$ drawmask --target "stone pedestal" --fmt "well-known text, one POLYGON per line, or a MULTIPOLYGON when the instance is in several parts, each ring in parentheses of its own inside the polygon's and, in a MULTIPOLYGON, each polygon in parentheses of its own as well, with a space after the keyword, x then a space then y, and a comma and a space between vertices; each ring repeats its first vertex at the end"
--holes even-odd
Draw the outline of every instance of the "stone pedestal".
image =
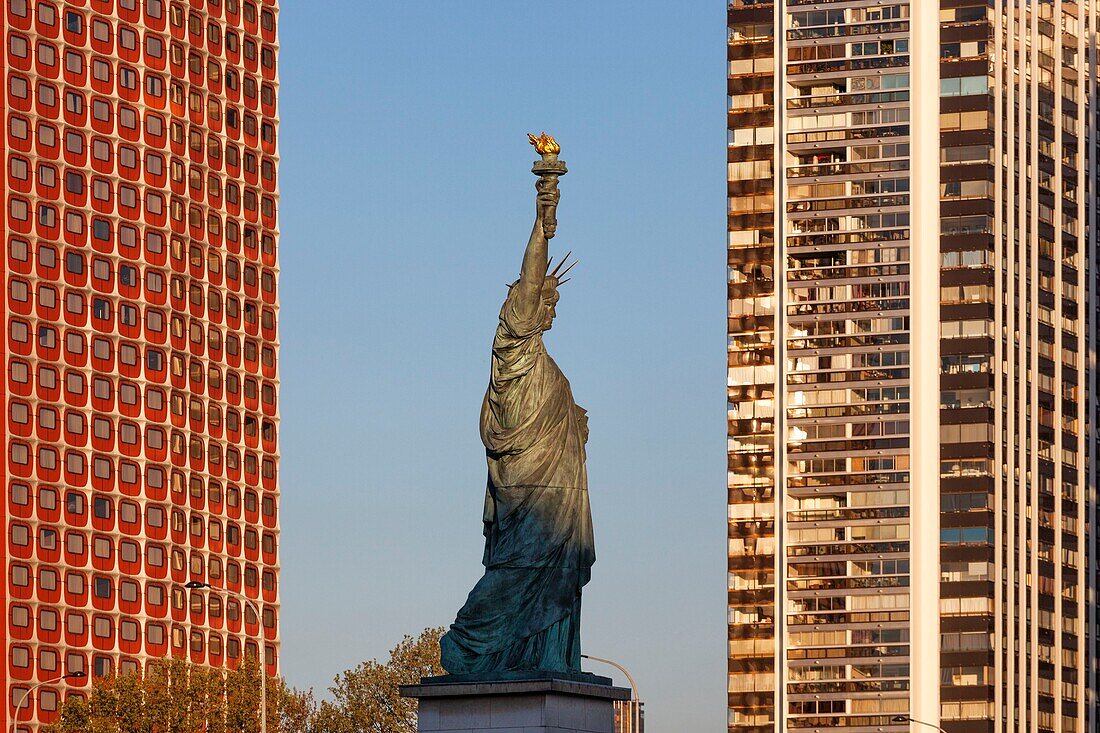
MULTIPOLYGON (((497 733, 614 733, 613 701, 630 699, 630 690, 593 682, 554 678, 494 681, 451 681, 443 678, 424 678, 421 685, 402 686, 401 695, 419 699, 418 733, 476 733, 482 731, 497 733)), ((607 678, 590 677, 601 681, 607 678)))

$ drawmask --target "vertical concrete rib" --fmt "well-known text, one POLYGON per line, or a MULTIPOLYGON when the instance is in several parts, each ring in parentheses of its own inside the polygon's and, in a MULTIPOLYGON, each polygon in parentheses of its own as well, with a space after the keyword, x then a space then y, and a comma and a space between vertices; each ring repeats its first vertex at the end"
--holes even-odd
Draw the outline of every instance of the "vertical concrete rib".
POLYGON ((939 649, 939 538, 940 534, 939 467, 939 314, 940 268, 939 65, 928 61, 940 57, 939 3, 915 2, 910 4, 911 34, 911 106, 911 313, 911 497, 910 596, 912 619, 910 645, 911 683, 911 717, 935 724, 940 718, 940 690, 939 653, 927 653, 939 649))
POLYGON ((786 499, 787 490, 786 357, 787 320, 786 315, 786 215, 785 210, 786 188, 785 141, 786 100, 785 78, 786 74, 786 0, 776 0, 774 11, 774 59, 775 113, 774 168, 776 180, 774 187, 774 235, 775 245, 774 274, 776 305, 775 310, 775 452, 774 468, 775 490, 775 583, 776 693, 776 733, 784 733, 787 729, 787 709, 786 694, 789 677, 787 659, 788 636, 786 578, 787 574, 786 499))

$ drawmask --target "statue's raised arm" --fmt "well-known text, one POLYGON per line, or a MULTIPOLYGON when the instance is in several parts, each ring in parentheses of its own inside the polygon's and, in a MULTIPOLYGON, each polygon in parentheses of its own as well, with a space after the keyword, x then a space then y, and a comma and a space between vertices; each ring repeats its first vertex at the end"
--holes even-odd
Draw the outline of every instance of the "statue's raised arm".
POLYGON ((523 258, 518 282, 514 285, 517 310, 525 317, 531 317, 541 305, 543 287, 549 263, 548 244, 549 237, 546 232, 545 217, 547 211, 553 211, 560 196, 556 188, 552 191, 540 191, 537 195, 536 215, 532 230, 523 258))
POLYGON ((517 290, 513 293, 519 313, 530 318, 543 305, 545 285, 549 262, 548 242, 556 232, 556 211, 560 195, 557 179, 566 172, 565 164, 556 158, 560 148, 553 138, 543 133, 542 137, 528 136, 532 144, 543 157, 535 166, 535 171, 540 176, 536 183, 536 215, 521 267, 519 280, 514 286, 517 290))

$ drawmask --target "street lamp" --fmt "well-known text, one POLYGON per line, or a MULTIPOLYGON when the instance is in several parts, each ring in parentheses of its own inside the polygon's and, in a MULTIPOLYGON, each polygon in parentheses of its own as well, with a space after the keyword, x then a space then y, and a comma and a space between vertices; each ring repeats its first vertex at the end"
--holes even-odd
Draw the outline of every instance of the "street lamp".
POLYGON ((607 664, 614 667, 623 673, 626 677, 631 687, 634 700, 631 706, 631 733, 639 733, 641 725, 640 716, 640 706, 641 702, 637 687, 634 679, 628 670, 620 664, 610 660, 585 654, 581 654, 582 658, 607 664))
MULTIPOLYGON (((265 647, 262 630, 261 629, 259 659, 261 683, 260 733, 267 733, 266 677, 266 670, 265 647)), ((223 588, 218 590, 238 598, 246 604, 251 605, 262 628, 262 615, 258 605, 244 594, 223 588)), ((205 582, 193 580, 186 583, 184 587, 189 590, 213 589, 211 585, 205 582)))
POLYGON ((26 690, 16 705, 14 710, 12 727, 13 733, 17 733, 18 729, 18 719, 20 711, 23 705, 34 691, 43 685, 55 683, 65 679, 82 679, 88 675, 82 671, 73 671, 55 678, 39 682, 26 690))
POLYGON ((892 722, 898 723, 909 722, 930 727, 940 731, 940 733, 946 733, 946 731, 939 725, 923 721, 910 717, 912 716, 899 715, 892 718, 892 722))

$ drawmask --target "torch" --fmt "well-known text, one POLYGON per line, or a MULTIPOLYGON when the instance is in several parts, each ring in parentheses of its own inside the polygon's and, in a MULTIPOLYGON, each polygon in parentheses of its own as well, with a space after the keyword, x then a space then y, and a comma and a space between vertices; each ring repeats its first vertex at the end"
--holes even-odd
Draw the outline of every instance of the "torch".
MULTIPOLYGON (((539 136, 528 133, 528 139, 542 158, 533 163, 532 172, 539 177, 535 188, 539 194, 550 193, 557 193, 558 179, 567 172, 566 164, 558 158, 560 147, 553 137, 544 132, 539 136)), ((556 204, 545 208, 543 212, 543 228, 546 238, 550 239, 554 236, 556 228, 556 204)))

